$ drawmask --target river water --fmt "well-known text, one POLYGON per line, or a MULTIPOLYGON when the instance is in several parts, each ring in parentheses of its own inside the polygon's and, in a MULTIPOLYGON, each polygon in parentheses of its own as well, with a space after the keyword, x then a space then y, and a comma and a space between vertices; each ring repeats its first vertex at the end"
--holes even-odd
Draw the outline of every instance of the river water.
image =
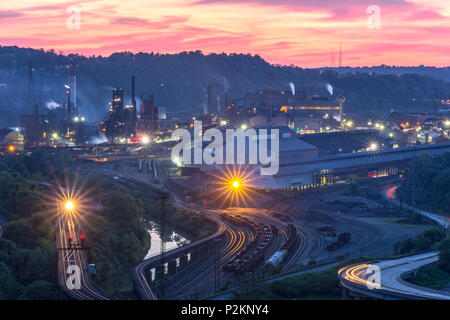
MULTIPOLYGON (((161 241, 161 237, 159 231, 157 229, 155 224, 151 224, 151 225, 147 230, 151 237, 151 244, 150 248, 145 257, 144 260, 154 256, 160 254, 161 241)), ((168 251, 189 243, 189 240, 172 230, 171 229, 169 239, 166 239, 166 251, 168 251)))

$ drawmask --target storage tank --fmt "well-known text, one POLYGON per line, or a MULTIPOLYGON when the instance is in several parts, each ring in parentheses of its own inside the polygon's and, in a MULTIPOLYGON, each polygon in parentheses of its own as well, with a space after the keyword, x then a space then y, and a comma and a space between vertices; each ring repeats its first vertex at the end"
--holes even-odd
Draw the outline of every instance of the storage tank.
POLYGON ((281 263, 285 257, 287 253, 287 251, 283 249, 281 250, 276 252, 267 260, 266 265, 269 265, 275 267, 281 263))
POLYGON ((88 264, 88 274, 93 275, 97 274, 96 273, 96 268, 95 264, 88 264))

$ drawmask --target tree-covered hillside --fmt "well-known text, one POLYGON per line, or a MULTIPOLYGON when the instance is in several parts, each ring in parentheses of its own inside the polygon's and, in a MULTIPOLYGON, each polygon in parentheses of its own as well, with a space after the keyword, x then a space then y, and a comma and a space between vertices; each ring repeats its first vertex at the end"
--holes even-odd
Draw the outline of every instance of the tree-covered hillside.
POLYGON ((414 161, 405 179, 398 189, 399 194, 403 201, 413 205, 420 206, 445 215, 450 215, 450 154, 448 153, 433 158, 428 155, 424 154, 414 161))
MULTIPOLYGON (((329 82, 333 87, 333 95, 342 92, 347 98, 344 109, 349 113, 368 113, 377 114, 379 104, 382 113, 387 114, 392 109, 399 111, 421 111, 432 110, 434 89, 438 90, 439 97, 445 98, 450 97, 450 83, 429 76, 416 74, 387 75, 351 72, 340 74, 332 70, 306 69, 290 66, 276 66, 268 63, 260 57, 246 54, 217 54, 203 55, 200 51, 175 54, 141 53, 115 53, 108 57, 95 56, 89 57, 78 56, 76 59, 78 104, 90 120, 100 120, 107 110, 107 105, 111 97, 111 88, 116 87, 124 88, 126 102, 130 100, 130 75, 136 75, 136 96, 154 94, 156 105, 165 106, 168 112, 202 112, 206 104, 204 87, 211 85, 213 95, 228 92, 231 100, 241 97, 247 92, 267 86, 267 72, 272 73, 272 88, 291 90, 289 83, 294 83, 296 91, 305 90, 308 95, 319 94, 325 96, 331 95, 325 87, 329 82)), ((27 103, 28 73, 28 61, 32 60, 34 67, 34 93, 42 113, 46 113, 46 105, 50 103, 64 104, 66 99, 64 85, 68 80, 68 66, 72 63, 73 55, 67 56, 57 52, 13 47, 0 47, 0 111, 3 115, 1 124, 8 124, 22 113, 27 103)))

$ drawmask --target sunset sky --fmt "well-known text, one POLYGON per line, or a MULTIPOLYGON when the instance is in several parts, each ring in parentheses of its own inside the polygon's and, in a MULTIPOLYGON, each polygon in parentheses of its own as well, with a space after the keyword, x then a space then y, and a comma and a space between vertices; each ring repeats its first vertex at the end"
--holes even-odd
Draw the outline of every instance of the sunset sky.
POLYGON ((357 66, 385 64, 390 65, 423 65, 450 66, 450 0, 214 0, 82 0, 78 1, 56 0, 1 0, 0 5, 0 45, 53 49, 66 53, 79 53, 85 55, 108 55, 117 51, 177 53, 183 51, 201 50, 205 53, 216 52, 257 54, 272 63, 312 67, 329 66, 331 62, 331 50, 336 52, 335 64, 338 63, 339 42, 342 41, 343 65, 357 66), (69 29, 66 24, 70 14, 66 9, 73 5, 81 9, 80 29, 69 29), (381 29, 368 28, 366 21, 372 15, 365 11, 372 5, 380 7, 381 29))

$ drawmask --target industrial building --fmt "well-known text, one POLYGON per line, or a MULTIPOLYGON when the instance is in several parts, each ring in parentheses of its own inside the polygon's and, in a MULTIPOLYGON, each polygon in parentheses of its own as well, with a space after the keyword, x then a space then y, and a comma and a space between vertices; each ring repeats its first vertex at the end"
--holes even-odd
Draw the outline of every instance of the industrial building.
POLYGON ((72 65, 67 67, 68 71, 68 84, 64 84, 66 102, 62 107, 58 107, 51 109, 46 109, 48 114, 43 114, 39 107, 35 102, 33 76, 34 69, 31 61, 29 61, 28 68, 28 90, 26 96, 27 105, 25 107, 25 113, 20 116, 20 121, 21 133, 23 133, 25 147, 36 147, 48 145, 79 145, 86 144, 89 135, 97 135, 97 132, 93 133, 93 126, 87 123, 85 118, 80 114, 80 110, 77 103, 75 61, 74 59, 72 65))
POLYGON ((350 153, 364 151, 371 147, 371 144, 375 143, 378 149, 389 146, 389 139, 380 134, 379 130, 371 129, 366 130, 361 130, 339 131, 325 133, 321 133, 301 135, 300 139, 318 147, 320 157, 321 156, 331 155, 341 153, 350 153))
MULTIPOLYGON (((317 147, 299 139, 287 126, 274 127, 266 126, 255 128, 256 133, 258 138, 255 145, 258 150, 253 150, 251 149, 248 136, 245 139, 245 145, 244 149, 237 149, 241 146, 238 145, 237 138, 234 139, 234 159, 232 160, 233 164, 238 162, 238 154, 245 153, 245 163, 249 165, 250 161, 250 152, 256 152, 256 162, 260 164, 259 151, 260 145, 262 140, 266 140, 268 152, 270 156, 271 144, 271 130, 278 130, 279 134, 279 163, 294 163, 299 159, 309 159, 318 157, 319 153, 317 147), (267 135, 262 135, 259 130, 267 130, 267 135)), ((210 170, 225 169, 226 164, 215 164, 211 165, 205 164, 201 165, 202 170, 210 170)), ((223 148, 224 162, 231 162, 231 159, 226 159, 227 153, 226 151, 227 145, 225 140, 222 147, 223 148)), ((205 152, 216 152, 207 148, 209 142, 205 142, 203 145, 205 152)), ((220 128, 225 137, 225 131, 228 127, 220 128)), ((251 165, 248 167, 253 167, 256 165, 251 165)))
POLYGON ((109 106, 109 111, 101 125, 101 130, 104 132, 110 143, 124 143, 129 142, 136 137, 137 118, 135 94, 135 79, 133 75, 131 79, 131 105, 124 105, 124 96, 123 89, 119 88, 114 88, 112 92, 112 99, 109 106))
POLYGON ((24 137, 17 129, 13 129, 8 127, 1 127, 0 130, 0 150, 15 151, 19 150, 23 150, 24 144, 24 137))
POLYGON ((450 151, 450 143, 442 143, 440 144, 431 144, 392 149, 381 150, 373 152, 348 153, 305 159, 299 159, 294 163, 286 163, 280 162, 279 172, 275 175, 271 176, 260 176, 258 172, 254 171, 254 179, 252 183, 255 188, 266 189, 301 189, 341 183, 346 183, 387 176, 397 176, 406 170, 411 160, 423 153, 433 156, 442 154, 450 151))
MULTIPOLYGON (((275 90, 270 87, 270 80, 269 87, 255 92, 249 92, 242 98, 235 101, 243 101, 243 107, 244 113, 248 118, 250 125, 256 127, 268 124, 275 126, 281 126, 288 125, 290 128, 298 133, 315 133, 322 132, 322 128, 335 129, 343 129, 343 105, 345 101, 345 97, 340 93, 335 97, 309 96, 303 91, 294 93, 284 90, 275 90)), ((232 118, 232 111, 240 113, 242 111, 232 103, 232 105, 227 107, 226 112, 227 117, 232 118)), ((234 118, 238 118, 235 114, 234 118)))
POLYGON ((142 94, 141 96, 140 115, 139 127, 141 131, 147 131, 149 132, 157 128, 158 112, 158 108, 154 104, 154 96, 151 94, 147 100, 142 94))

